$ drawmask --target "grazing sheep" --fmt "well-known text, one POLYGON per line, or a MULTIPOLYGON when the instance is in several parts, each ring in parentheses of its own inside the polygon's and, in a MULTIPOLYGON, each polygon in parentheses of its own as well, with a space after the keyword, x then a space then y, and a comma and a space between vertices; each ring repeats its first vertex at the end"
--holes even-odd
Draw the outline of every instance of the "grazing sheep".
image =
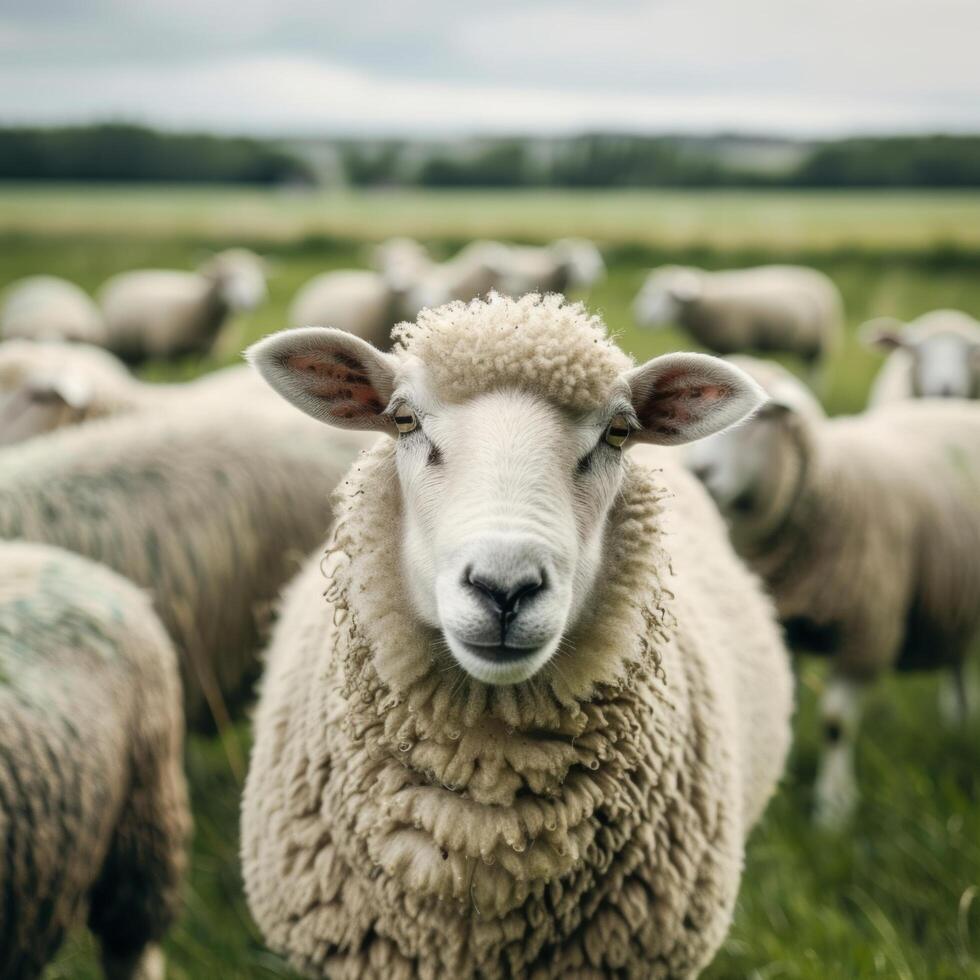
POLYGON ((912 398, 946 397, 980 399, 980 322, 957 310, 937 310, 924 315, 907 325, 890 318, 879 318, 864 325, 861 330, 862 339, 869 346, 892 352, 875 378, 869 398, 869 406, 875 406, 912 398))
POLYGON ((330 516, 326 495, 354 457, 362 441, 327 437, 322 429, 288 411, 269 411, 268 405, 217 397, 159 413, 93 421, 83 426, 52 433, 0 452, 0 538, 19 538, 58 545, 104 563, 153 593, 157 609, 181 655, 188 721, 196 727, 207 725, 212 714, 245 695, 255 663, 255 648, 265 608, 323 535, 330 516))
POLYGON ((115 275, 102 286, 99 298, 108 333, 106 346, 129 363, 149 358, 170 358, 208 351, 230 312, 253 309, 262 302, 266 293, 264 265, 259 257, 245 249, 232 249, 214 255, 195 272, 171 270, 140 270, 115 275))
POLYGON ((980 631, 980 406, 970 402, 913 401, 896 403, 856 417, 829 419, 799 381, 778 365, 739 357, 733 361, 757 379, 772 398, 766 407, 745 425, 689 448, 688 465, 702 480, 728 518, 736 549, 769 585, 792 644, 806 651, 833 655, 833 672, 821 705, 825 743, 816 789, 817 817, 827 825, 841 825, 857 801, 852 755, 863 693, 886 670, 952 667, 965 711, 961 671, 971 638, 980 631))
POLYGON ((448 261, 434 265, 409 293, 404 304, 405 315, 414 319, 422 309, 437 307, 454 300, 466 301, 482 297, 499 286, 503 272, 509 262, 509 247, 491 240, 475 240, 464 247, 448 261))
POLYGON ((666 266, 653 270, 633 303, 636 322, 643 327, 657 327, 674 322, 684 327, 700 344, 717 353, 786 351, 797 354, 810 365, 816 364, 837 343, 842 327, 842 300, 834 283, 820 271, 804 267, 772 265, 746 269, 711 272, 691 267, 666 266))
POLYGON ((152 980, 163 977, 163 957, 158 944, 177 914, 189 817, 182 765, 183 724, 175 653, 145 594, 104 567, 59 549, 4 541, 0 545, 0 842, 0 976, 8 979, 39 977, 70 928, 85 921, 100 938, 107 977, 152 980))
POLYGON ((411 238, 397 237, 385 240, 373 250, 372 264, 394 291, 403 295, 407 292, 430 271, 434 263, 426 248, 411 238))
POLYGON ((545 247, 512 246, 507 251, 500 273, 498 289, 502 294, 517 297, 530 293, 562 293, 571 288, 590 288, 605 275, 605 265, 600 252, 592 242, 584 239, 561 239, 545 247))
POLYGON ((337 270, 320 274, 309 281, 298 291, 290 307, 288 318, 289 326, 296 327, 326 324, 353 334, 383 349, 390 347, 390 331, 402 314, 403 294, 393 289, 382 273, 369 270, 337 270))
POLYGON ((57 277, 37 275, 16 281, 5 290, 0 315, 0 338, 45 341, 72 341, 101 345, 106 342, 107 332, 99 310, 91 298, 74 283, 57 277))
POLYGON ((282 404, 247 366, 240 365, 213 372, 188 382, 172 384, 146 383, 136 379, 114 355, 100 348, 80 344, 36 343, 24 341, 0 342, 0 446, 12 444, 64 427, 81 424, 94 419, 191 403, 201 397, 217 400, 221 398, 264 402, 277 412, 282 404))
POLYGON ((328 551, 327 601, 318 561, 291 586, 270 653, 255 724, 256 741, 243 804, 243 866, 249 904, 268 942, 308 975, 342 978, 693 976, 711 959, 728 930, 741 873, 745 837, 774 790, 789 742, 791 676, 769 602, 730 549, 722 522, 697 484, 654 448, 624 457, 623 441, 675 444, 724 428, 758 405, 757 388, 739 372, 706 355, 674 354, 638 367, 607 338, 602 322, 556 296, 451 304, 399 327, 395 352, 387 356, 336 330, 286 331, 253 347, 249 358, 284 397, 324 422, 390 434, 349 475, 340 494, 340 518, 328 551))

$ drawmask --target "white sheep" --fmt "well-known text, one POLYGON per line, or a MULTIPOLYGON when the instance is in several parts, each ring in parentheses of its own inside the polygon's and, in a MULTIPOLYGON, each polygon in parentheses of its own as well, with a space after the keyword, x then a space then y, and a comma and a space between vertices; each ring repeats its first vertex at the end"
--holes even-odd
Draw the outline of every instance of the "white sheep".
POLYGON ((698 343, 717 353, 785 351, 795 353, 811 366, 824 357, 839 341, 843 320, 841 295, 828 276, 814 269, 799 266, 775 265, 713 272, 691 267, 665 266, 651 272, 634 302, 634 317, 640 326, 653 328, 675 323, 685 328, 698 343))
POLYGON ((601 254, 595 244, 585 239, 559 239, 545 247, 509 246, 499 269, 499 278, 497 288, 502 294, 517 297, 530 293, 564 292, 576 288, 589 289, 605 275, 605 265, 601 254))
POLYGON ((374 248, 372 255, 372 266, 376 269, 395 292, 405 294, 430 271, 434 263, 427 249, 413 238, 397 237, 386 240, 374 248))
POLYGON ((113 275, 100 289, 99 300, 107 330, 106 346, 125 360, 135 362, 150 358, 169 358, 208 351, 230 313, 253 309, 265 299, 266 291, 264 263, 260 257, 244 249, 230 249, 213 256, 195 272, 172 270, 140 270, 113 275))
POLYGON ((267 400, 228 398, 220 390, 212 397, 189 400, 186 406, 92 421, 0 450, 0 538, 18 538, 57 545, 102 562, 153 593, 157 610, 180 652, 188 722, 198 729, 244 698, 256 667, 256 648, 271 600, 321 538, 331 516, 326 494, 365 443, 363 438, 329 438, 326 431, 283 406, 271 411, 267 400))
POLYGON ((461 249, 450 259, 441 263, 435 263, 407 294, 402 315, 414 319, 422 309, 437 307, 454 300, 466 301, 482 297, 500 285, 502 273, 509 261, 509 248, 498 242, 479 239, 469 243, 461 249))
POLYGON ((874 379, 868 405, 875 406, 911 398, 948 397, 980 399, 980 322, 965 313, 955 310, 938 310, 926 314, 907 324, 892 318, 877 318, 864 325, 859 333, 867 346, 892 352, 874 379))
POLYGON ((383 349, 390 347, 390 330, 403 313, 404 293, 394 289, 382 273, 369 270, 335 270, 318 275, 303 285, 294 298, 288 313, 288 322, 291 327, 299 327, 327 324, 355 335, 383 349))
POLYGON ((387 980, 448 977, 693 976, 711 959, 727 932, 741 874, 745 838, 774 790, 789 742, 791 683, 787 659, 767 598, 730 549, 722 522, 697 484, 656 448, 623 454, 626 440, 673 445, 719 430, 751 411, 761 396, 741 372, 705 355, 673 354, 637 367, 607 337, 602 322, 558 297, 494 298, 488 302, 454 303, 398 327, 395 351, 387 355, 340 331, 315 329, 278 333, 251 349, 250 360, 285 398, 324 422, 388 434, 348 475, 339 495, 340 514, 324 567, 331 580, 326 595, 318 560, 290 588, 270 652, 255 723, 255 745, 243 803, 243 867, 249 905, 268 942, 310 976, 387 980))
POLYGON ((218 404, 265 403, 273 413, 281 409, 281 403, 246 365, 239 365, 212 372, 187 382, 167 384, 143 382, 133 376, 122 362, 108 351, 90 345, 7 341, 0 344, 0 447, 41 435, 59 428, 77 425, 96 419, 142 411, 158 412, 172 406, 189 405, 203 399, 218 404))
POLYGON ((733 361, 763 385, 771 400, 750 422, 688 449, 688 465, 702 480, 728 518, 735 547, 769 586, 792 644, 802 650, 833 655, 833 671, 823 697, 824 748, 816 789, 817 819, 830 826, 841 826, 858 802, 852 755, 863 697, 871 682, 890 669, 950 667, 962 713, 967 708, 961 670, 972 638, 980 631, 980 405, 970 402, 912 401, 896 403, 856 417, 827 418, 813 396, 787 371, 777 364, 736 357, 733 361))
POLYGON ((73 341, 101 345, 106 342, 107 333, 100 311, 93 301, 80 287, 69 281, 52 276, 38 275, 18 280, 6 288, 0 308, 0 338, 45 341, 73 341))
POLYGON ((9 978, 39 977, 69 929, 86 920, 101 941, 103 963, 109 980, 163 980, 163 958, 158 942, 177 916, 189 816, 182 764, 183 723, 175 652, 144 593, 104 567, 62 550, 19 542, 0 542, 0 841, 0 977, 9 978))

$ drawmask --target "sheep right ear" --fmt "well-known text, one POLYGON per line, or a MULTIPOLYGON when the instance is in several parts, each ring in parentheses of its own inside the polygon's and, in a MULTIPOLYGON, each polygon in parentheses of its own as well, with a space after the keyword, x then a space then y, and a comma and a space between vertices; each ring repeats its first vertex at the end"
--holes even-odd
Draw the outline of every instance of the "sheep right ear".
POLYGON ((889 351, 905 346, 906 341, 904 335, 905 323, 893 317, 878 317, 864 323, 858 330, 858 336, 862 344, 868 348, 889 351))
POLYGON ((281 396, 307 414, 325 423, 344 428, 396 432, 393 421, 385 412, 394 390, 396 361, 362 339, 339 329, 308 327, 281 331, 255 344, 246 351, 246 359, 281 396))

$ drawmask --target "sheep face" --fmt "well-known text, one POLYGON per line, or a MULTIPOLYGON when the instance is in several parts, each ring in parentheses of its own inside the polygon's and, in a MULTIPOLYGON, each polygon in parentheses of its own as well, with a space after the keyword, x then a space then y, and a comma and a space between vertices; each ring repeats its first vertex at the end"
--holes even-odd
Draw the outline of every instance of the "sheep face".
POLYGON ((244 249, 231 249, 213 256, 200 270, 203 275, 216 281, 219 285, 223 298, 231 310, 246 311, 256 308, 265 300, 267 293, 265 266, 262 259, 257 255, 244 249))
POLYGON ((958 311, 934 311, 907 326, 886 317, 866 324, 862 329, 863 340, 870 346, 885 350, 903 349, 910 359, 912 390, 917 398, 980 398, 980 324, 958 311))
POLYGON ((93 386, 85 375, 85 359, 79 356, 78 369, 72 369, 70 354, 73 348, 16 341, 10 341, 0 346, 0 446, 13 444, 76 423, 84 418, 93 397, 93 386), (62 352, 68 352, 68 364, 62 352))
POLYGON ((553 244, 552 249, 566 268, 570 287, 588 289, 605 277, 606 267, 599 249, 593 243, 584 239, 562 239, 553 244))
POLYGON ((704 355, 674 353, 620 374, 604 404, 588 412, 573 412, 529 390, 487 383, 487 389, 452 402, 435 389, 425 364, 407 353, 384 355, 365 342, 342 331, 312 328, 282 332, 254 346, 248 357, 274 388, 304 411, 334 425, 385 431, 396 440, 394 450, 402 501, 402 525, 399 530, 402 579, 418 619, 440 631, 451 654, 470 675, 491 685, 524 682, 549 662, 588 605, 606 552, 610 510, 625 477, 624 444, 630 440, 675 445, 715 433, 750 413, 763 400, 760 388, 737 368, 704 355))
POLYGON ((637 324, 644 327, 654 328, 677 322, 685 304, 695 301, 701 293, 701 279, 698 270, 679 266, 667 266, 653 271, 647 278, 634 302, 633 311, 637 324))

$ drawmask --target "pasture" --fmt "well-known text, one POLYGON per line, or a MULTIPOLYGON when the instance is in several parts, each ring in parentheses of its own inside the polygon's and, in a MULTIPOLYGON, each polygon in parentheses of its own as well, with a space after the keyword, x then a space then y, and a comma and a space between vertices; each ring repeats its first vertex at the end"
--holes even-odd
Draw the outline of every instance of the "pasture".
MULTIPOLYGON (((182 379, 234 361, 245 344, 284 325, 286 306, 299 285, 318 271, 365 264, 365 242, 403 232, 429 240, 440 253, 473 236, 507 236, 536 240, 567 234, 587 234, 606 244, 610 275, 585 298, 636 358, 695 346, 678 332, 640 333, 631 322, 630 304, 649 266, 670 261, 718 267, 766 261, 805 261, 830 273, 845 294, 849 336, 830 369, 824 400, 834 414, 859 410, 880 359, 859 346, 853 332, 863 320, 882 313, 908 317, 945 305, 980 314, 980 195, 633 194, 379 194, 369 197, 209 189, 165 190, 0 189, 0 287, 21 275, 43 272, 66 276, 92 291, 110 274, 132 267, 194 265, 207 250, 240 243, 263 251, 273 270, 267 304, 230 324, 209 359, 145 368, 147 378, 182 379)), ((809 823, 810 791, 817 753, 815 703, 824 673, 813 660, 801 663, 795 749, 782 788, 752 839, 734 926, 708 977, 806 980, 829 977, 980 978, 980 716, 964 731, 948 731, 940 721, 934 677, 891 678, 871 697, 859 742, 858 766, 864 799, 853 827, 843 836, 820 835, 809 823)), ((238 752, 247 752, 248 726, 243 722, 223 739, 192 738, 186 752, 196 823, 184 918, 166 943, 171 976, 176 979, 292 976, 288 969, 264 949, 246 911, 237 865, 238 752)), ((98 977, 89 940, 76 939, 48 972, 49 980, 98 977)), ((980 675, 970 677, 980 696, 980 675)))

